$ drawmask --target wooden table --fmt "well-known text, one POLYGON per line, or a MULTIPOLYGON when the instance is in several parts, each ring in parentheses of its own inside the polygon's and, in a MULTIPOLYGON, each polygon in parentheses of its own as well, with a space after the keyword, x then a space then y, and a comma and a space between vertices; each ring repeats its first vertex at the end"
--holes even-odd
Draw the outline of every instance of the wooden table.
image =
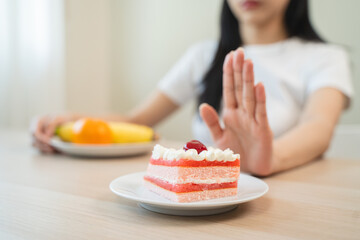
POLYGON ((263 197, 248 203, 241 204, 236 210, 219 215, 200 217, 187 217, 171 216, 154 213, 141 208, 134 202, 123 199, 113 194, 108 188, 110 181, 121 175, 145 170, 150 155, 129 158, 109 159, 87 159, 73 158, 62 155, 41 155, 31 148, 29 136, 24 132, 0 131, 0 239, 164 239, 312 239, 360 239, 360 160, 330 159, 320 160, 294 170, 265 179, 270 188, 269 192, 263 197))

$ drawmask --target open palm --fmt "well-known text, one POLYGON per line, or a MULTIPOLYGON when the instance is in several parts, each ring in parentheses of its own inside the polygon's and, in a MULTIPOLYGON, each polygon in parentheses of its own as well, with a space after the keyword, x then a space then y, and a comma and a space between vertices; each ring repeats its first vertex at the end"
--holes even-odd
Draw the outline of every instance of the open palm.
POLYGON ((261 175, 266 175, 271 171, 272 157, 272 147, 273 135, 267 120, 266 105, 266 100, 264 86, 260 83, 254 86, 254 78, 253 65, 250 60, 244 60, 244 51, 240 48, 233 52, 229 53, 226 57, 223 68, 223 86, 224 108, 223 113, 224 129, 220 126, 218 114, 209 104, 202 104, 200 107, 200 113, 203 119, 209 128, 215 143, 221 149, 229 148, 241 154, 242 169, 249 172, 261 175))

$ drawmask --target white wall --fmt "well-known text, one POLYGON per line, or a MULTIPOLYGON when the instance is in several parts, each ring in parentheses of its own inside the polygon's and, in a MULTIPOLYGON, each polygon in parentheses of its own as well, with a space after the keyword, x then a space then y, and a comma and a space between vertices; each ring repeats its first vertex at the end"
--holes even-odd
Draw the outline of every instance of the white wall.
POLYGON ((90 114, 98 114, 110 111, 111 67, 111 63, 112 49, 111 42, 113 35, 111 28, 112 24, 111 17, 112 2, 108 0, 64 0, 66 17, 66 62, 66 109, 72 112, 78 112, 90 114))
POLYGON ((64 15, 63 0, 54 0, 50 1, 44 0, 31 1, 9 0, 0 0, 0 128, 17 128, 28 129, 30 121, 34 115, 64 111, 64 78, 64 15))
MULTIPOLYGON (((156 84, 182 55, 188 47, 199 41, 216 38, 220 0, 131 0, 113 0, 113 31, 114 35, 113 46, 113 61, 112 98, 113 108, 120 113, 125 112, 144 100, 149 93, 156 88, 156 84)), ((193 101, 157 128, 161 135, 171 139, 191 139, 191 127, 190 122, 194 107, 193 101)))

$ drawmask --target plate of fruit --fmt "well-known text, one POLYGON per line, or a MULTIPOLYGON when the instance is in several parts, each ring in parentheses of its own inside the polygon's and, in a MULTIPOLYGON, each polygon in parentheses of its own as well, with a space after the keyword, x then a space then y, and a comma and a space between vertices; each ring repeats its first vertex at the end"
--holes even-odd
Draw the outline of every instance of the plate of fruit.
POLYGON ((82 157, 118 157, 144 154, 152 150, 158 138, 153 129, 147 126, 123 122, 107 122, 96 119, 84 118, 73 122, 68 122, 61 125, 56 129, 55 135, 51 140, 51 145, 60 152, 70 155, 82 157))

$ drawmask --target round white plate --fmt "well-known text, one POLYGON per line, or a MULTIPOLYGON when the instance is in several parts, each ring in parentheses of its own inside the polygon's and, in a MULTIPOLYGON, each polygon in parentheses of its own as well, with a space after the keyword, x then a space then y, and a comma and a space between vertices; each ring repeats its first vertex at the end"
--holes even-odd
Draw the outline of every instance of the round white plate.
POLYGON ((138 155, 146 153, 152 150, 156 143, 155 141, 149 142, 140 143, 118 144, 101 145, 81 144, 76 144, 65 142, 57 137, 53 137, 51 140, 51 144, 54 148, 63 153, 75 156, 86 157, 118 157, 125 156, 138 155))
POLYGON ((253 200, 262 196, 268 191, 268 185, 263 181, 257 178, 244 174, 240 174, 238 185, 238 192, 237 196, 209 200, 189 203, 179 203, 170 201, 146 189, 143 185, 143 178, 146 172, 140 172, 122 176, 114 180, 110 184, 111 191, 120 196, 138 202, 140 206, 151 211, 173 215, 192 216, 211 215, 229 211, 237 207, 241 203, 253 200))

